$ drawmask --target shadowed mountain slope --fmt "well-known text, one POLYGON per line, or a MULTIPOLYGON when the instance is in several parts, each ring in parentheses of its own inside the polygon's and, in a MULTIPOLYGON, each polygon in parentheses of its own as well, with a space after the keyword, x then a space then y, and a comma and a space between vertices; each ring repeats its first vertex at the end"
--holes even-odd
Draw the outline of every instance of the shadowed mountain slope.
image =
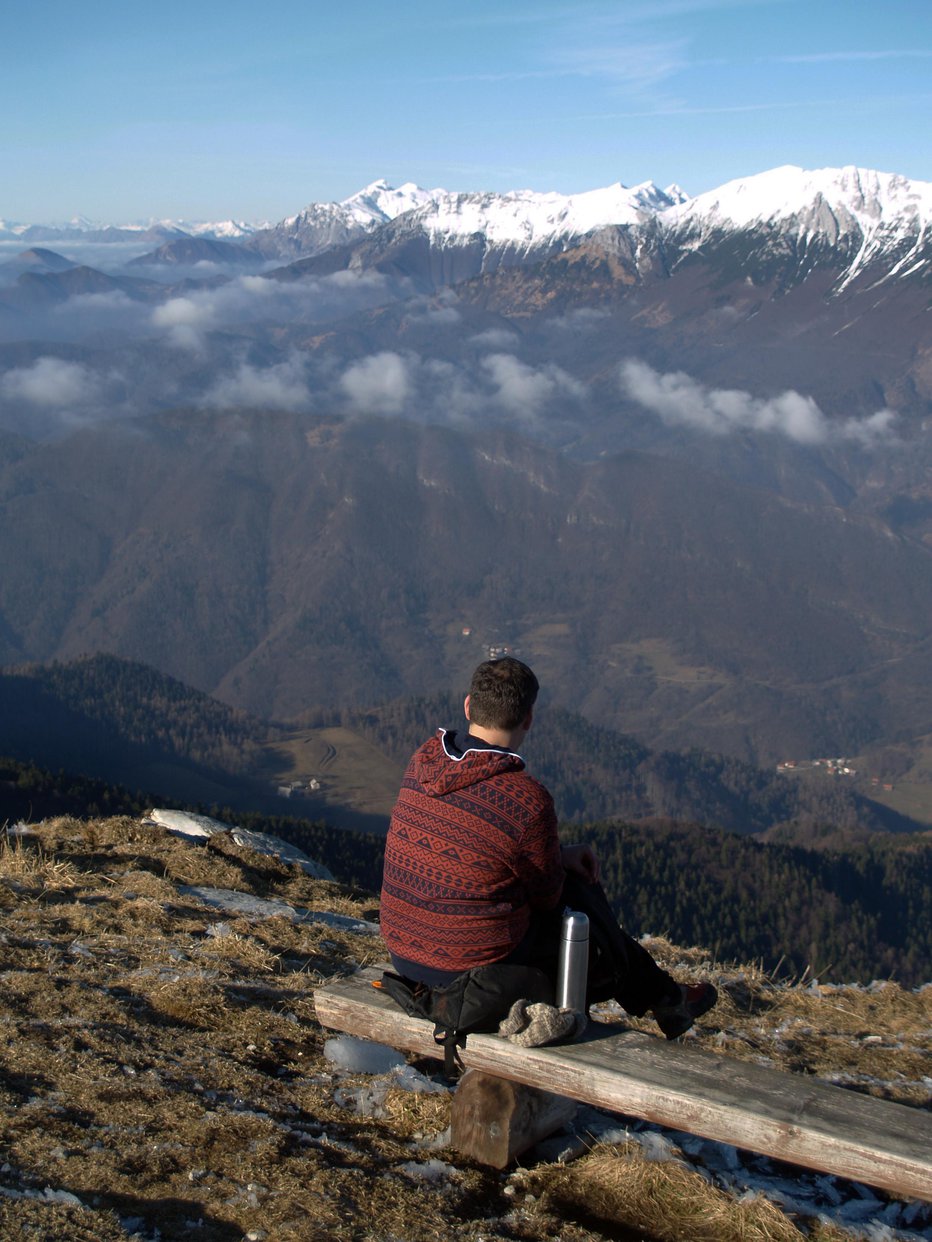
POLYGON ((0 583, 0 657, 7 663, 65 658, 100 649, 145 662, 264 717, 292 717, 310 708, 358 704, 457 684, 490 644, 503 643, 524 653, 559 702, 667 749, 695 745, 763 761, 816 753, 851 753, 892 730, 932 733, 926 677, 932 596, 929 549, 870 519, 745 488, 674 461, 632 453, 582 465, 493 429, 475 435, 384 420, 339 422, 285 414, 180 412, 131 427, 93 428, 58 443, 33 446, 0 469, 0 557, 9 568, 0 583))

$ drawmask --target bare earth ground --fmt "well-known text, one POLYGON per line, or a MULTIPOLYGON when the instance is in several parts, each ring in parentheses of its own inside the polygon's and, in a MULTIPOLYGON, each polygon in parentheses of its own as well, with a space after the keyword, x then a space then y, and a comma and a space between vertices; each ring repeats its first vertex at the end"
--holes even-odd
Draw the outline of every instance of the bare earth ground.
MULTIPOLYGON (((327 1037, 314 1020, 313 990, 321 981, 385 957, 379 936, 284 917, 230 916, 178 887, 208 886, 287 901, 296 907, 372 920, 378 903, 215 837, 196 845, 129 818, 101 821, 55 820, 36 826, 31 836, 0 844, 0 1238, 109 1242, 116 1239, 425 1241, 429 1239, 698 1240, 932 1238, 932 1210, 877 1201, 877 1217, 844 1232, 827 1208, 854 1193, 836 1179, 825 1179, 827 1210, 803 1215, 757 1193, 738 1195, 664 1139, 674 1158, 651 1159, 643 1141, 603 1143, 568 1165, 529 1158, 517 1173, 501 1174, 467 1165, 446 1146, 450 1094, 383 1087, 377 1107, 358 1107, 371 1078, 343 1070, 323 1054, 327 1037), (909 1218, 910 1232, 892 1230, 881 1222, 909 1218)), ((700 1029, 686 1037, 729 1056, 766 1060, 790 1070, 828 1075, 852 1087, 926 1109, 931 1106, 932 988, 907 993, 890 983, 861 988, 776 985, 752 966, 725 967, 656 940, 650 947, 666 963, 718 982, 723 1000, 700 1029)), ((804 1175, 784 1165, 784 1184, 804 1175)))

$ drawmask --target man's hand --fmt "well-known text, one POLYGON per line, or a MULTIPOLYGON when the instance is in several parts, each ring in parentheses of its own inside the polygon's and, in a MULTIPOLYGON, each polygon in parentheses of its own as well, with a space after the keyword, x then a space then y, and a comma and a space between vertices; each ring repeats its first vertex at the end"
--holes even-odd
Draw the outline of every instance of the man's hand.
POLYGON ((595 883, 599 876, 599 864, 597 856, 591 846, 587 844, 572 844, 561 847, 561 857, 564 868, 579 875, 589 883, 595 883))

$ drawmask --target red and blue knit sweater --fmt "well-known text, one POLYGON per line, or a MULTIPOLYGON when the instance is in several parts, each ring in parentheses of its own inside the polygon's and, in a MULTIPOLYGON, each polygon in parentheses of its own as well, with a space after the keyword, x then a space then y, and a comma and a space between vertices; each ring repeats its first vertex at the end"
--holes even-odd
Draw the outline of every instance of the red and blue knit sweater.
POLYGON ((553 802, 547 790, 525 772, 524 760, 515 753, 452 730, 441 730, 415 753, 406 771, 387 835, 381 903, 381 932, 393 957, 437 971, 458 972, 505 958, 520 942, 529 928, 532 910, 551 910, 559 901, 564 877, 553 802))

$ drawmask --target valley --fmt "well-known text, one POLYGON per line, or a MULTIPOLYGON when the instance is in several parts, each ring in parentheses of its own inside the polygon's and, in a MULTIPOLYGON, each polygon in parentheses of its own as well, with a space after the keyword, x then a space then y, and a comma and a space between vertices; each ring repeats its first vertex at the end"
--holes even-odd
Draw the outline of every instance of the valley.
MULTIPOLYGON (((932 502, 929 491, 932 378, 928 307, 930 186, 873 170, 778 168, 696 197, 646 184, 571 195, 459 193, 377 181, 341 203, 315 204, 265 229, 158 226, 153 232, 7 229, 0 295, 0 664, 7 669, 103 652, 150 667, 279 729, 279 736, 405 698, 461 692, 470 668, 487 653, 513 649, 539 671, 547 704, 629 737, 653 752, 703 752, 772 772, 786 759, 850 754, 879 782, 856 791, 927 823, 925 740, 932 732, 932 502)), ((382 816, 395 776, 345 738, 309 808, 382 816)), ((251 798, 303 776, 299 742, 285 742, 280 758, 246 763, 251 798)), ((168 767, 162 775, 196 800, 239 797, 226 777, 168 767)))

